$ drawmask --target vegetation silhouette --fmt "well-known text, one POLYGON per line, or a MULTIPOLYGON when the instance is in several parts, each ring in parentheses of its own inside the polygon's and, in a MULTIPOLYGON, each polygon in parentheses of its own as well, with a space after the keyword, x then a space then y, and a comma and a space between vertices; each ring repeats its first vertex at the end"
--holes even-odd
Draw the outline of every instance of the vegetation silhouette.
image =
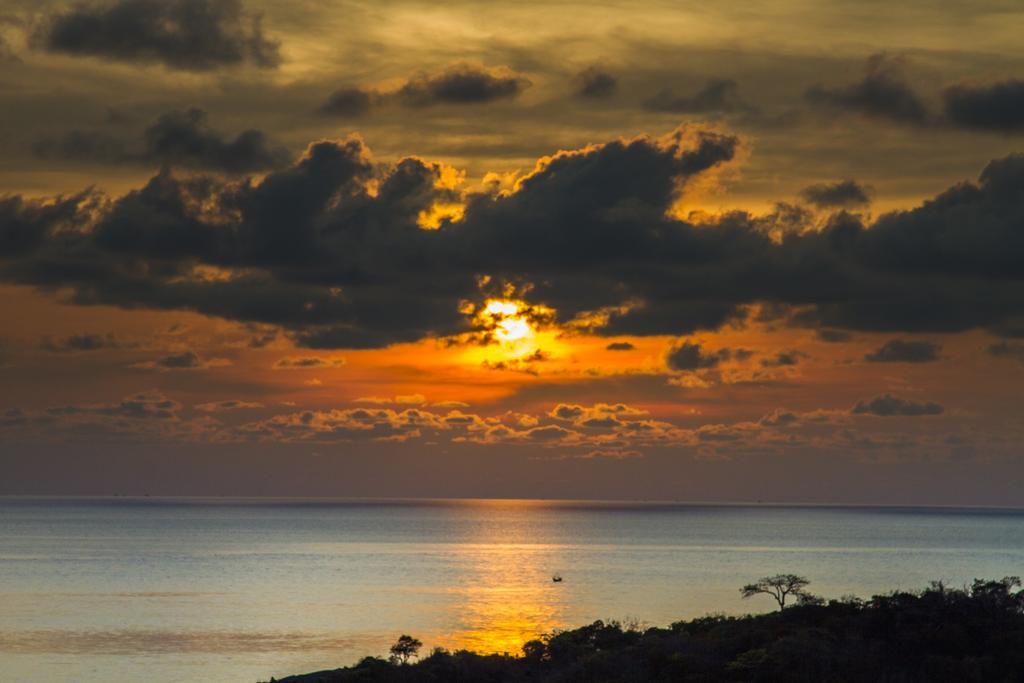
POLYGON ((778 603, 780 610, 785 608, 786 599, 791 595, 797 598, 814 599, 805 589, 810 583, 808 579, 794 574, 780 574, 759 579, 756 583, 748 584, 739 590, 744 599, 760 594, 765 594, 770 596, 778 603))
POLYGON ((1024 591, 1017 576, 997 580, 977 580, 962 589, 951 589, 938 581, 919 592, 894 592, 864 600, 848 597, 836 600, 809 599, 767 614, 738 617, 709 616, 644 630, 600 621, 572 630, 556 632, 524 644, 522 657, 437 649, 414 664, 402 665, 369 656, 352 667, 285 678, 278 683, 419 682, 526 682, 561 683, 588 681, 605 683, 689 681, 704 683, 733 682, 768 683, 905 683, 1018 682, 1024 680, 1024 591))
POLYGON ((390 658, 391 663, 395 663, 403 665, 408 664, 410 659, 418 657, 418 653, 422 645, 421 641, 408 635, 402 634, 390 648, 391 657, 390 658))

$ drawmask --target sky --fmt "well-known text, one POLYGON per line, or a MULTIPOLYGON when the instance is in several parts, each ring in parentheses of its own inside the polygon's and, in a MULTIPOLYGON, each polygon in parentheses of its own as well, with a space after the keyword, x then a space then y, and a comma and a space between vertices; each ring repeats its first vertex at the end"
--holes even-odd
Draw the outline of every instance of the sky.
POLYGON ((0 16, 0 494, 523 497, 876 504, 1024 505, 1024 154, 1024 9, 1016 2, 563 2, 467 3, 232 0, 1 0, 0 16))

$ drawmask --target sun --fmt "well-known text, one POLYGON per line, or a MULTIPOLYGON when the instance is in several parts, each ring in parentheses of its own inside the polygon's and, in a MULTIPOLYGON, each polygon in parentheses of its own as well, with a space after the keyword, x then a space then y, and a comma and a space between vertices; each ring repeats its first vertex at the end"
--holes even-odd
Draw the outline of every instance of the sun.
POLYGON ((463 347, 460 357, 463 363, 495 369, 529 371, 535 375, 538 371, 538 363, 544 362, 544 368, 553 367, 547 362, 563 356, 566 350, 559 327, 554 323, 556 311, 542 304, 533 304, 517 298, 511 292, 502 297, 488 298, 478 304, 464 302, 459 310, 469 318, 475 332, 466 339, 476 342, 463 347))
POLYGON ((482 313, 490 319, 494 327, 493 332, 496 339, 501 343, 518 346, 525 342, 532 341, 535 335, 535 330, 526 317, 522 315, 520 305, 516 302, 508 300, 490 300, 482 313))

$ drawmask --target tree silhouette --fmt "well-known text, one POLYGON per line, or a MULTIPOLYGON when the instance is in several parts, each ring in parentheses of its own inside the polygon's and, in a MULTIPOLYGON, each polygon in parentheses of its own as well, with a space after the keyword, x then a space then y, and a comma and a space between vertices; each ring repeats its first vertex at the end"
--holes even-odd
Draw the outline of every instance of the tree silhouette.
POLYGON ((760 594, 766 594, 775 599, 779 606, 780 610, 785 608, 787 597, 792 596, 798 598, 808 595, 804 589, 810 584, 809 579, 793 574, 780 574, 775 576, 763 577, 755 583, 746 585, 740 589, 743 598, 748 598, 760 594))
POLYGON ((436 649, 429 656, 415 657, 419 641, 404 635, 392 650, 391 661, 368 656, 352 667, 300 676, 293 680, 339 683, 436 683, 446 681, 506 681, 545 683, 572 681, 700 681, 706 683, 767 682, 804 683, 833 682, 854 683, 952 681, 1024 682, 1024 592, 1017 577, 978 581, 958 589, 935 583, 920 592, 900 590, 861 599, 846 597, 826 601, 806 598, 806 579, 784 575, 767 577, 748 589, 751 596, 763 591, 786 606, 782 611, 738 617, 721 615, 676 622, 666 628, 631 629, 619 623, 598 621, 572 630, 551 632, 523 645, 523 657, 436 649))
POLYGON ((416 657, 422 645, 421 641, 403 633, 398 639, 390 648, 391 657, 392 661, 403 664, 407 664, 410 659, 416 657))

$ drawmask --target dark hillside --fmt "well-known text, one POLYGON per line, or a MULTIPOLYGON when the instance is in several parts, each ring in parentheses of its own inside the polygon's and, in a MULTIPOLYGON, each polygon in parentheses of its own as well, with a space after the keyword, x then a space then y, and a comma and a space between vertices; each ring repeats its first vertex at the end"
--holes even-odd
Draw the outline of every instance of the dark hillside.
POLYGON ((918 593, 898 592, 863 601, 852 598, 819 603, 812 599, 774 613, 741 617, 706 617, 642 631, 621 628, 620 624, 598 622, 527 643, 520 657, 437 650, 413 664, 368 657, 353 667, 284 678, 278 683, 419 682, 561 682, 580 681, 636 683, 641 681, 746 682, 892 682, 1007 683, 1024 681, 1024 593, 1016 576, 997 581, 977 581, 966 589, 950 589, 937 583, 918 593))

